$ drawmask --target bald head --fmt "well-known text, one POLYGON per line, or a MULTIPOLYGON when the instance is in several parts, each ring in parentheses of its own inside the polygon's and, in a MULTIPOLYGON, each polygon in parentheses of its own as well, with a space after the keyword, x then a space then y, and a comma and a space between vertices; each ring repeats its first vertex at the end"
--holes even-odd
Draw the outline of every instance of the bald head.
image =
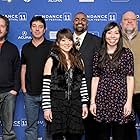
POLYGON ((136 14, 132 11, 128 11, 126 12, 122 15, 122 19, 121 24, 123 32, 125 32, 127 34, 132 34, 136 31, 138 30, 138 23, 136 14))
POLYGON ((88 27, 88 22, 86 14, 83 13, 83 12, 79 12, 75 14, 73 22, 73 27, 76 34, 79 35, 86 31, 88 27))

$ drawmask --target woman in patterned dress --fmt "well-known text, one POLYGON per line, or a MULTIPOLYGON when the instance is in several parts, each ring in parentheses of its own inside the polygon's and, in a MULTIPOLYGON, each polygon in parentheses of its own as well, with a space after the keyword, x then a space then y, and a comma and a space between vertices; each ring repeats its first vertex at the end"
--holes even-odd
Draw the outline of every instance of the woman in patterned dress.
POLYGON ((75 45, 73 41, 73 37, 72 32, 68 29, 62 29, 60 30, 59 30, 56 36, 56 40, 55 44, 45 65, 44 72, 43 84, 42 97, 42 106, 44 113, 44 117, 47 121, 47 126, 48 133, 52 135, 52 139, 55 140, 63 140, 63 136, 64 137, 68 140, 81 140, 81 138, 84 132, 83 121, 82 119, 86 118, 88 114, 87 104, 88 102, 88 94, 86 81, 84 73, 84 69, 83 62, 80 56, 80 54, 78 50, 76 50, 75 45))
MULTIPOLYGON (((134 136, 129 136, 128 132, 125 131, 130 129, 129 128, 129 123, 134 122, 135 119, 133 110, 132 109, 132 99, 134 87, 134 68, 133 55, 129 48, 124 48, 123 46, 122 35, 120 26, 116 23, 112 22, 106 25, 102 35, 102 49, 94 55, 93 64, 93 75, 92 82, 90 106, 90 110, 97 122, 99 122, 99 136, 98 140, 108 140, 110 139, 110 135, 109 130, 111 130, 113 140, 135 140, 134 136)), ((134 128, 134 134, 137 134, 135 133, 135 129, 134 128)))

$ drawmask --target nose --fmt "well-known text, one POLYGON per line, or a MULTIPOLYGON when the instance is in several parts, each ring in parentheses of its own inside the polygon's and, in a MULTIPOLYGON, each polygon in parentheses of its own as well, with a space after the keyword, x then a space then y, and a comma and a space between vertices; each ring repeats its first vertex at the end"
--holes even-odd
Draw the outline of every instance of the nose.
POLYGON ((82 20, 79 20, 78 23, 82 23, 82 20))
POLYGON ((115 35, 113 32, 111 35, 112 39, 115 35))
POLYGON ((132 19, 128 19, 128 22, 131 23, 132 21, 132 19))
POLYGON ((37 32, 39 29, 38 25, 36 28, 37 32))

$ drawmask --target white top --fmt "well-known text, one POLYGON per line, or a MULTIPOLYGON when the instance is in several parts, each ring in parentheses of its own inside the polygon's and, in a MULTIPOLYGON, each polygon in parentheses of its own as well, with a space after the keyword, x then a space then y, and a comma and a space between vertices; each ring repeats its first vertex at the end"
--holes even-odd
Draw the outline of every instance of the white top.
POLYGON ((73 36, 74 42, 78 41, 75 39, 78 37, 80 42, 80 47, 81 45, 82 44, 84 39, 87 32, 86 30, 85 32, 78 36, 75 32, 74 32, 73 36))

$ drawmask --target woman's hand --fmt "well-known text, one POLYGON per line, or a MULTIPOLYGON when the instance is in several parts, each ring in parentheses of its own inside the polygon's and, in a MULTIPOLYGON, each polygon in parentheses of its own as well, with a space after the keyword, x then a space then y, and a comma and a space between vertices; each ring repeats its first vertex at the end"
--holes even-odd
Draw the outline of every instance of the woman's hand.
POLYGON ((44 110, 44 117, 47 121, 52 122, 52 113, 51 109, 46 109, 48 110, 44 110))
POLYGON ((83 105, 82 108, 82 118, 85 119, 88 115, 88 110, 87 105, 83 105))
POLYGON ((95 103, 91 103, 90 105, 90 109, 89 109, 92 115, 93 114, 95 117, 96 115, 96 104, 95 103))
POLYGON ((126 117, 130 115, 132 111, 132 104, 130 102, 126 102, 126 104, 124 106, 124 117, 126 117))

